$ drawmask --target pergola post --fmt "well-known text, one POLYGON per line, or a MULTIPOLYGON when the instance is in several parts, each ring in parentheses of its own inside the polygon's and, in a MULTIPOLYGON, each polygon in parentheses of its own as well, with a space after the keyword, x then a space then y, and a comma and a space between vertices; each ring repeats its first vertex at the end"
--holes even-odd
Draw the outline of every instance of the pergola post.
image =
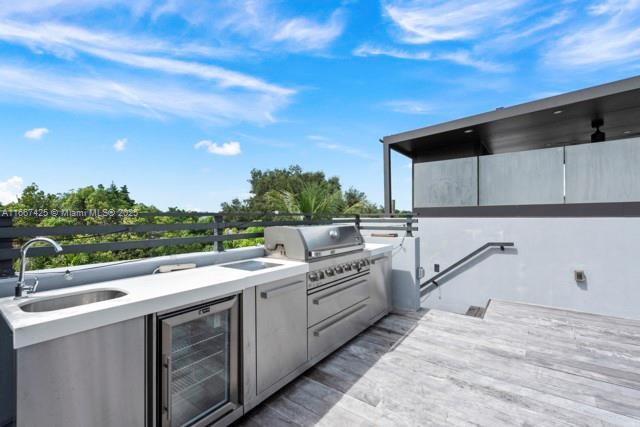
POLYGON ((383 150, 383 158, 384 180, 384 209, 386 214, 392 214, 394 209, 392 201, 391 180, 391 158, 390 147, 388 143, 383 140, 379 140, 382 142, 383 150))

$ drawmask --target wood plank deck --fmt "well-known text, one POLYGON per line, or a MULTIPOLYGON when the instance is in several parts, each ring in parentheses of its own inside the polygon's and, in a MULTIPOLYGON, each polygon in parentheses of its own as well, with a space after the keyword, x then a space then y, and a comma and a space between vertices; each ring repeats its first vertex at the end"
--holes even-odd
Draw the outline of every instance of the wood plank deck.
POLYGON ((482 319, 434 310, 386 317, 334 353, 241 419, 238 425, 261 426, 297 425, 304 426, 376 426, 473 425, 494 426, 537 425, 640 426, 640 321, 617 318, 504 301, 492 301, 482 319))

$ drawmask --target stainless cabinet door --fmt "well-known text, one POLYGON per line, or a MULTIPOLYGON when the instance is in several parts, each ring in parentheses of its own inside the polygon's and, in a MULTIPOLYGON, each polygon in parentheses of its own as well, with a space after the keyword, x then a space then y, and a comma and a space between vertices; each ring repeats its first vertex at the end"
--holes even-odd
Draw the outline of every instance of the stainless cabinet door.
POLYGON ((296 277, 256 287, 256 333, 257 365, 257 393, 259 394, 306 362, 307 358, 307 312, 306 277, 302 275, 296 277))
POLYGON ((391 256, 388 254, 372 258, 370 280, 370 301, 369 308, 370 318, 373 318, 389 311, 391 304, 391 256))

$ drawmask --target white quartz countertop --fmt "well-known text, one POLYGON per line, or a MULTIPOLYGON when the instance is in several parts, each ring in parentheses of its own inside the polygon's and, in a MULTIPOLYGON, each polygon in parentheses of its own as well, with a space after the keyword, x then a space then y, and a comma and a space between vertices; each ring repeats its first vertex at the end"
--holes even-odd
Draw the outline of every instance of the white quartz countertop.
POLYGON ((365 251, 366 250, 370 252, 370 256, 373 257, 380 255, 384 253, 392 251, 394 245, 388 244, 366 243, 365 247, 365 251))
MULTIPOLYGON (((253 258, 258 261, 280 264, 279 266, 256 271, 247 271, 226 267, 222 264, 168 273, 140 276, 38 293, 27 298, 16 300, 10 297, 0 299, 0 312, 13 332, 13 345, 15 349, 142 316, 191 304, 195 304, 234 293, 239 293, 248 288, 301 274, 305 274, 310 270, 307 263, 283 259, 265 258, 253 258), (19 306, 35 301, 102 289, 120 290, 128 294, 119 298, 47 312, 25 312, 19 306)), ((392 245, 367 243, 365 249, 370 251, 372 257, 391 251, 392 245)))

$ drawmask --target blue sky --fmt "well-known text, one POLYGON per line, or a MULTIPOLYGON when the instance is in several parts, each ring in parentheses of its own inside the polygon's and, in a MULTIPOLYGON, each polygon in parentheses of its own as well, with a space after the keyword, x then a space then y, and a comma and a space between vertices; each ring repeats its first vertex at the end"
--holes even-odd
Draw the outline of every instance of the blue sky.
MULTIPOLYGON (((356 186, 376 202, 382 203, 382 155, 378 139, 385 135, 639 74, 640 62, 640 0, 554 1, 515 0, 439 1, 403 0, 284 1, 88 0, 0 0, 0 201, 7 202, 32 181, 48 192, 61 192, 81 186, 103 183, 127 184, 136 199, 163 208, 170 206, 215 211, 221 202, 249 196, 247 180, 251 168, 276 168, 293 164, 339 176, 345 187, 356 186)), ((410 168, 408 160, 396 154, 394 161, 394 194, 399 208, 410 208, 410 168)))

